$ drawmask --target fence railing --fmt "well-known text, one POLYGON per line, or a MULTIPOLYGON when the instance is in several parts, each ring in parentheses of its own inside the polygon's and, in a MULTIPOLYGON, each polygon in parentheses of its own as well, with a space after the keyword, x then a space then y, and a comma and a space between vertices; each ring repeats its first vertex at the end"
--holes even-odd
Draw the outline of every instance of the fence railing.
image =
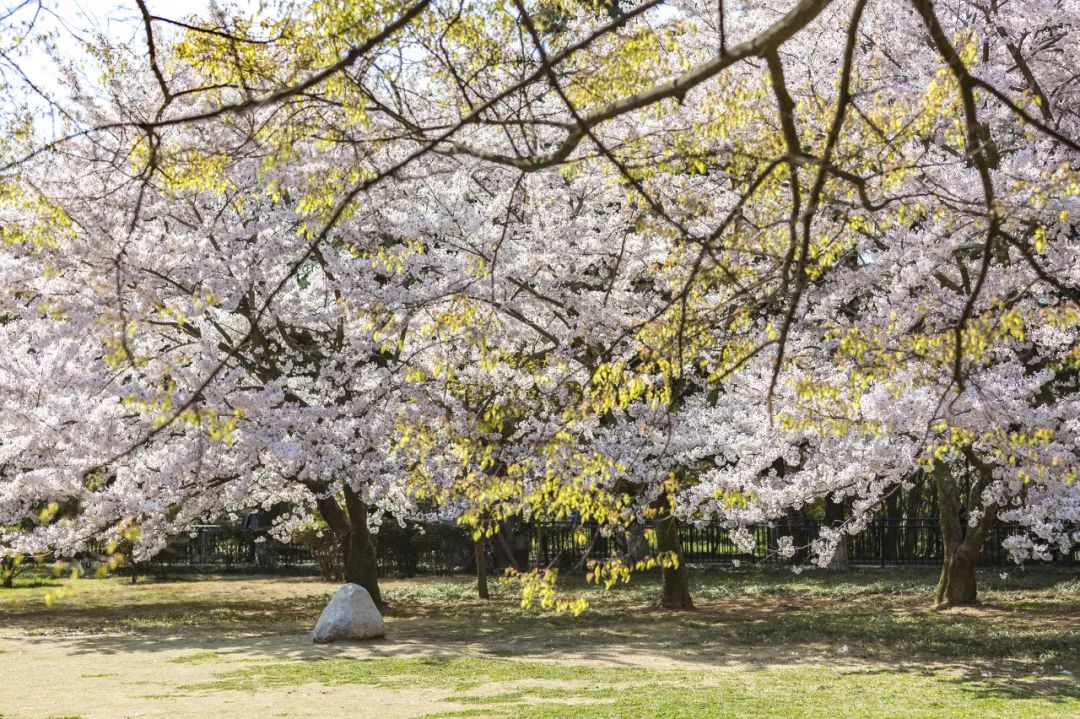
MULTIPOLYGON (((258 530, 240 530, 214 525, 203 525, 173 539, 162 552, 143 565, 143 569, 200 568, 227 571, 313 571, 320 562, 314 551, 296 543, 283 543, 258 530)), ((598 527, 570 522, 543 522, 520 527, 497 541, 489 541, 487 561, 492 570, 526 563, 530 566, 553 567, 570 570, 583 568, 588 561, 624 556, 637 540, 638 551, 655 551, 655 546, 641 531, 634 536, 605 536, 598 527)), ((807 557, 807 546, 817 538, 822 525, 811 521, 755 525, 748 528, 755 540, 755 550, 745 553, 733 542, 732 531, 716 523, 679 526, 679 534, 686 562, 690 564, 777 563, 803 562, 807 557), (784 559, 777 551, 781 537, 792 537, 796 556, 784 559)), ((475 569, 472 541, 468 531, 450 524, 383 532, 377 535, 380 573, 385 576, 471 572, 475 569)), ((943 546, 937 518, 875 518, 864 532, 846 539, 847 562, 852 565, 933 565, 942 562, 943 546)), ((983 566, 1002 566, 1010 561, 1000 541, 1011 532, 1009 525, 997 524, 989 531, 978 562, 983 566)), ((1080 548, 1069 554, 1055 555, 1053 563, 1080 566, 1080 548)), ((104 552, 103 548, 91 547, 91 554, 104 552)))
MULTIPOLYGON (((685 560, 691 564, 729 564, 733 562, 799 563, 806 560, 810 543, 818 538, 822 523, 809 522, 780 522, 747 527, 756 542, 754 552, 743 552, 732 538, 733 531, 717 523, 679 526, 679 534, 685 560), (780 537, 791 537, 797 550, 793 558, 783 558, 778 551, 780 537)), ((943 560, 944 548, 937 518, 919 517, 915 518, 875 518, 862 533, 846 538, 846 557, 848 564, 888 566, 895 565, 937 565, 943 560)), ((591 559, 600 560, 619 555, 625 548, 619 537, 603 537, 597 527, 577 526, 570 523, 546 523, 540 527, 542 539, 535 542, 535 562, 542 566, 576 567, 591 559)), ((990 527, 979 558, 979 566, 1003 566, 1011 561, 1001 542, 1014 530, 1003 522, 990 527)), ((1070 554, 1054 554, 1053 564, 1080 565, 1080 548, 1070 554)))

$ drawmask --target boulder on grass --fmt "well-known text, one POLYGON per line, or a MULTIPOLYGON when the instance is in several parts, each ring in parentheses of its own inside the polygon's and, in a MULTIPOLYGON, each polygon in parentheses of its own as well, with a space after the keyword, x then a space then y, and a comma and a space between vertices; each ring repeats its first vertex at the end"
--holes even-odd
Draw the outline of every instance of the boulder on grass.
POLYGON ((384 636, 384 622, 369 593, 362 587, 356 584, 348 583, 337 591, 321 614, 313 632, 313 642, 322 644, 342 640, 375 638, 384 636))

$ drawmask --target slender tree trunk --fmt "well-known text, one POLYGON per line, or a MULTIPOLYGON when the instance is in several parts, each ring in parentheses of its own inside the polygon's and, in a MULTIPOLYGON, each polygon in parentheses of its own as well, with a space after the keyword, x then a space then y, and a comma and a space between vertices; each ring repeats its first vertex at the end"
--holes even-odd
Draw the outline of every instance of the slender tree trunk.
POLYGON ((652 552, 646 536, 646 526, 642 523, 635 520, 629 523, 624 531, 622 545, 620 549, 622 554, 621 559, 624 563, 633 564, 643 560, 652 552))
POLYGON ((474 541, 474 557, 476 565, 477 589, 478 597, 485 600, 490 598, 487 576, 486 555, 486 539, 482 536, 474 541))
POLYGON ((896 520, 901 519, 900 497, 898 493, 893 493, 886 497, 885 506, 884 530, 881 535, 884 541, 884 545, 882 557, 886 559, 896 559, 900 557, 900 547, 901 541, 899 524, 896 520))
POLYGON ((660 605, 666 609, 689 610, 694 608, 689 589, 689 576, 678 534, 677 518, 669 514, 663 518, 656 521, 655 528, 658 550, 662 552, 673 552, 677 558, 678 563, 676 567, 662 569, 663 593, 660 605))
MULTIPOLYGON (((827 526, 833 528, 843 524, 846 512, 843 502, 835 502, 830 498, 826 498, 824 514, 827 526)), ((845 571, 849 569, 849 559, 847 549, 847 536, 845 535, 837 546, 832 558, 829 563, 827 568, 831 570, 845 571)))
POLYGON ((906 493, 904 514, 905 518, 904 547, 905 556, 915 556, 920 549, 918 545, 918 532, 913 519, 922 515, 920 509, 925 482, 921 481, 916 484, 906 493))
POLYGON ((13 588, 13 582, 15 577, 18 572, 20 561, 17 557, 8 556, 0 557, 0 587, 5 588, 13 588))

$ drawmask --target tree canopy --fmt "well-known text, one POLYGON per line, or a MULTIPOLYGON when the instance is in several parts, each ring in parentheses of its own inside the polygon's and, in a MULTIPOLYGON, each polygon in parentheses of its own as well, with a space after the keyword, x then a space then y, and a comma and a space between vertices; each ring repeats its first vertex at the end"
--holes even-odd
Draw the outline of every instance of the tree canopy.
MULTIPOLYGON (((1072 0, 757 1, 379 0, 224 6, 178 18, 133 0, 126 39, 93 38, 80 62, 44 23, 55 10, 44 0, 18 4, 7 13, 0 62, 10 96, 0 178, 0 343, 0 546, 4 552, 79 551, 92 536, 135 536, 135 554, 146 557, 194 521, 258 505, 289 504, 275 529, 284 535, 315 511, 356 539, 385 517, 451 517, 489 535, 506 519, 577 516, 612 530, 648 520, 759 522, 823 499, 848 503, 848 514, 814 542, 813 561, 825 567, 845 534, 858 533, 890 492, 929 480, 941 500, 947 567, 938 601, 975 598, 951 567, 972 567, 990 522, 1004 517, 1017 527, 1007 546, 1020 561, 1079 544, 1080 325, 1080 5, 1072 0), (52 86, 35 81, 29 47, 51 58, 52 86)), ((629 567, 608 565, 595 578, 620 579, 629 567)))

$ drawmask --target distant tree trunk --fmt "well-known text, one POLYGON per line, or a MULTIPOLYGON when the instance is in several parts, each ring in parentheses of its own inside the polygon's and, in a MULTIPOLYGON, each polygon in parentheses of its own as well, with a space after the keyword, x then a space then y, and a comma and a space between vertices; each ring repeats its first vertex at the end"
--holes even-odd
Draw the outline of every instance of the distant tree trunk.
POLYGON ((642 523, 634 520, 627 525, 622 536, 622 541, 618 543, 622 561, 627 564, 634 564, 646 558, 651 551, 646 535, 646 526, 642 523))
POLYGON ((7 556, 0 558, 0 588, 12 588, 15 575, 15 560, 7 556))
POLYGON ((343 574, 346 582, 358 584, 367 590, 376 606, 383 611, 386 607, 379 587, 376 549, 367 522, 368 509, 361 496, 346 484, 344 488, 345 512, 332 496, 317 497, 316 502, 320 512, 327 523, 339 538, 343 549, 343 574))
MULTIPOLYGON (((978 462, 980 476, 973 482, 965 506, 960 488, 956 484, 949 466, 941 464, 935 469, 933 476, 937 492, 940 525, 944 550, 944 561, 935 593, 936 608, 941 609, 978 603, 976 569, 985 536, 997 513, 997 505, 982 507, 981 494, 990 478, 990 469, 978 462), (982 512, 974 526, 969 526, 962 518, 972 507, 982 512)), ((976 461, 969 454, 969 460, 976 461)))
MULTIPOLYGON (((924 549, 920 547, 918 541, 919 535, 918 528, 914 520, 919 517, 925 516, 923 506, 923 497, 926 481, 918 481, 915 485, 906 492, 904 507, 905 526, 903 550, 906 557, 912 557, 921 556, 924 549)), ((923 473, 919 472, 916 477, 921 478, 923 473)))
POLYGON ((666 609, 689 610, 694 609, 689 589, 689 576, 678 534, 678 521, 672 514, 668 515, 656 521, 655 526, 658 550, 662 552, 673 552, 679 561, 677 567, 662 569, 663 593, 660 605, 666 609))
POLYGON ((482 536, 474 540, 474 557, 476 566, 477 588, 478 597, 485 600, 490 598, 487 576, 486 543, 486 539, 482 536))
POLYGON ((899 520, 902 515, 899 493, 893 492, 886 496, 884 504, 885 514, 883 521, 884 526, 880 536, 884 543, 880 555, 881 559, 894 560, 902 557, 900 546, 901 542, 899 520))
MULTIPOLYGON (((843 502, 835 502, 827 496, 825 506, 825 519, 827 526, 834 528, 844 523, 846 511, 843 502)), ((846 534, 837 546, 834 554, 826 569, 841 571, 849 570, 849 561, 847 547, 847 539, 846 534)))

